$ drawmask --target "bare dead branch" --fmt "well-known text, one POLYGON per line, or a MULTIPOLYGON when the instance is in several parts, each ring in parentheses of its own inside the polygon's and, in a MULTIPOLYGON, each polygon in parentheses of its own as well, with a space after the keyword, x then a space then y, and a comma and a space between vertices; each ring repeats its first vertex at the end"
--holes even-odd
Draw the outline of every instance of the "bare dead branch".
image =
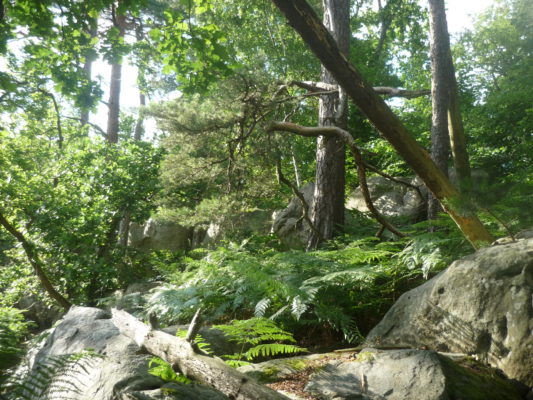
MULTIPOLYGON (((377 94, 385 95, 391 98, 394 97, 400 97, 410 99, 430 95, 431 93, 430 89, 413 90, 409 90, 383 86, 372 87, 377 94)), ((339 85, 321 82, 307 81, 290 81, 289 85, 297 86, 307 90, 312 93, 326 91, 326 94, 334 93, 338 93, 339 85)))

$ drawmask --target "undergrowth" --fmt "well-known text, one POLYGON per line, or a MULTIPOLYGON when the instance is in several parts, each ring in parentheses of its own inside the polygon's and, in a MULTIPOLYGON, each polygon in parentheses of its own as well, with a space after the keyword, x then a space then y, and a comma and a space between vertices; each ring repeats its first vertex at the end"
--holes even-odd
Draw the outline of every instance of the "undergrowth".
POLYGON ((454 226, 444 219, 432 223, 436 231, 427 234, 427 222, 412 226, 409 238, 396 241, 382 241, 374 237, 355 238, 351 236, 341 237, 329 243, 327 247, 314 252, 292 251, 280 252, 277 248, 265 245, 269 241, 264 238, 255 238, 209 251, 203 250, 191 252, 174 265, 174 271, 164 270, 168 284, 155 290, 149 300, 146 313, 154 312, 167 324, 188 322, 200 304, 208 322, 219 323, 234 319, 248 319, 252 317, 265 317, 279 322, 282 326, 303 337, 329 330, 340 333, 345 341, 352 343, 360 342, 363 336, 381 317, 398 296, 447 266, 451 261, 472 250, 454 226))

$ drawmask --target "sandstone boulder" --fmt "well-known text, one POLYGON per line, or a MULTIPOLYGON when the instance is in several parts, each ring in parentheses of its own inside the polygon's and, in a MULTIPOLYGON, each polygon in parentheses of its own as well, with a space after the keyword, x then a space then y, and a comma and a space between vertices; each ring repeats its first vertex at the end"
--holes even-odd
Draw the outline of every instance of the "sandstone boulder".
POLYGON ((164 250, 175 251, 190 249, 191 229, 183 226, 177 223, 172 222, 160 221, 150 218, 145 224, 131 223, 128 238, 128 245, 132 246, 144 251, 155 250, 164 250))
MULTIPOLYGON (((272 226, 272 233, 276 235, 284 245, 290 248, 305 248, 311 230, 307 222, 302 219, 302 205, 300 199, 293 197, 286 209, 275 211, 272 216, 273 223, 272 226)), ((302 187, 300 191, 303 195, 306 202, 309 206, 310 211, 313 205, 314 183, 310 182, 302 187)))
MULTIPOLYGON (((426 198, 427 190, 419 178, 398 178, 419 188, 423 197, 414 189, 402 184, 394 182, 381 176, 375 176, 369 178, 367 182, 370 196, 377 210, 386 217, 403 217, 415 220, 421 218, 424 214, 426 206, 426 198)), ((346 204, 346 208, 350 210, 357 210, 361 212, 368 212, 361 189, 357 188, 348 198, 346 204)))
POLYGON ((407 399, 426 400, 464 399, 473 400, 521 400, 524 394, 511 382, 497 375, 492 371, 475 371, 462 367, 443 355, 430 351, 412 349, 392 350, 378 350, 369 348, 362 350, 355 360, 344 361, 340 360, 331 361, 317 373, 311 376, 305 390, 321 399, 341 400, 345 399, 378 400, 403 400, 407 399))
POLYGON ((133 341, 121 334, 111 320, 108 312, 99 309, 83 307, 73 307, 56 327, 52 330, 40 347, 33 350, 27 364, 28 374, 35 379, 48 380, 43 373, 58 372, 58 367, 52 361, 59 356, 77 354, 89 348, 99 356, 82 358, 67 369, 60 370, 60 374, 52 379, 47 386, 52 389, 44 397, 36 386, 28 386, 28 393, 34 392, 34 396, 29 398, 54 400, 58 399, 83 400, 178 399, 216 400, 227 399, 224 395, 210 388, 194 384, 186 385, 169 384, 157 377, 148 373, 148 364, 152 356, 143 352, 133 341))
POLYGON ((411 347, 427 346, 431 349, 471 354, 504 371, 507 376, 533 387, 533 239, 523 239, 515 242, 482 249, 453 263, 444 271, 424 284, 402 295, 381 321, 368 335, 366 345, 403 345, 411 347))

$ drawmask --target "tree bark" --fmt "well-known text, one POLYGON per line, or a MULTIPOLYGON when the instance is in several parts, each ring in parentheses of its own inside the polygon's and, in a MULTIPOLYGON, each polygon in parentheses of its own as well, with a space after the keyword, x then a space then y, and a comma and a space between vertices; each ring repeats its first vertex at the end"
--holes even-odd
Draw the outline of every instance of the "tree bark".
MULTIPOLYGON (((110 91, 108 103, 107 137, 107 141, 114 144, 118 143, 119 122, 120 106, 121 83, 122 73, 122 56, 114 56, 115 58, 111 66, 111 72, 110 91)), ((126 19, 125 15, 114 13, 114 24, 119 30, 119 37, 124 38, 125 33, 126 19)))
POLYGON ((338 48, 334 39, 320 21, 312 9, 305 0, 272 0, 277 7, 282 11, 293 28, 297 31, 326 68, 330 71, 337 81, 380 133, 396 150, 407 163, 420 177, 429 189, 440 201, 466 237, 476 249, 483 243, 490 242, 494 239, 474 214, 463 215, 454 210, 453 202, 459 199, 460 194, 448 179, 430 158, 428 154, 414 139, 403 125, 399 119, 347 59, 338 48))
POLYGON ((213 358, 195 353, 193 348, 187 340, 160 331, 154 330, 125 311, 112 309, 112 321, 119 329, 122 334, 134 340, 140 346, 146 349, 149 353, 159 357, 170 363, 173 367, 177 367, 183 374, 190 378, 219 390, 231 399, 240 400, 285 400, 289 398, 265 386, 261 385, 251 378, 226 365, 223 361, 217 358, 213 358))
MULTIPOLYGON (((308 240, 307 250, 316 249, 322 240, 331 239, 334 235, 336 227, 344 224, 345 170, 345 153, 343 141, 336 137, 319 136, 317 140, 315 189, 313 206, 311 212, 311 219, 318 232, 312 231, 308 240)), ((349 0, 323 0, 324 14, 324 24, 331 33, 343 55, 348 56, 350 35, 349 22, 349 0)), ((321 96, 319 106, 319 126, 336 126, 346 130, 347 126, 348 105, 346 96, 342 88, 337 96, 321 96)), ((331 73, 326 68, 322 66, 322 81, 328 84, 337 84, 331 73)))
MULTIPOLYGON (((448 61, 449 47, 449 38, 447 28, 445 9, 443 0, 429 0, 430 44, 432 83, 432 116, 431 139, 431 157, 439 169, 447 176, 448 174, 448 165, 450 150, 450 140, 448 130, 448 107, 450 99, 450 95, 449 78, 450 74, 448 61)), ((428 219, 433 220, 442 209, 438 200, 430 192, 428 200, 428 219)))
POLYGON ((44 271, 44 265, 36 252, 33 244, 29 242, 23 234, 19 231, 6 219, 4 215, 0 213, 0 223, 22 246, 30 263, 32 266, 41 284, 50 297, 56 301, 61 307, 68 311, 72 304, 62 295, 55 289, 44 271))

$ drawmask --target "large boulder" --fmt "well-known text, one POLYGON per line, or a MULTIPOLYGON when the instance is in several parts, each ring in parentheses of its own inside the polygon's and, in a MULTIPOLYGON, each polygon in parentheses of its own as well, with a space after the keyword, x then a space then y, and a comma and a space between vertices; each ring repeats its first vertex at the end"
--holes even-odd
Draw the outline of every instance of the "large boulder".
POLYGON ((164 250, 175 251, 184 250, 190 248, 191 234, 191 229, 174 222, 165 221, 161 221, 150 218, 145 224, 131 223, 129 228, 128 245, 132 246, 144 251, 155 250, 164 250))
POLYGON ((345 399, 378 400, 402 400, 406 399, 427 400, 465 399, 472 400, 521 400, 524 394, 509 381, 488 370, 482 371, 464 368, 450 359, 435 352, 414 349, 392 350, 363 349, 355 360, 335 360, 328 363, 317 373, 311 376, 305 390, 321 399, 341 400, 345 399))
MULTIPOLYGON (((188 385, 179 385, 166 383, 158 377, 148 373, 148 364, 152 356, 143 352, 132 340, 121 334, 110 318, 109 313, 100 309, 83 307, 73 307, 62 320, 50 333, 40 348, 34 349, 27 365, 29 376, 42 381, 51 380, 47 377, 50 372, 63 372, 46 385, 53 390, 45 397, 50 400, 60 399, 79 400, 174 399, 220 400, 228 397, 210 388, 194 384, 188 385), (79 353, 91 348, 98 356, 85 356, 65 369, 64 365, 59 358, 79 353)), ((32 398, 43 398, 37 389, 28 387, 29 391, 35 394, 32 398)))
MULTIPOLYGON (((303 220, 302 204, 299 198, 293 197, 286 209, 275 211, 272 216, 272 231, 280 240, 284 244, 290 248, 305 248, 311 230, 307 222, 303 220)), ((313 205, 314 183, 310 182, 302 187, 300 191, 303 195, 310 211, 313 205)))
MULTIPOLYGON (((367 181, 370 196, 377 210, 386 217, 405 217, 414 220, 421 218, 424 214, 426 207, 426 198, 427 190, 419 178, 396 178, 419 188, 418 191, 406 185, 395 182, 381 176, 369 177, 367 181)), ((358 187, 348 198, 346 204, 346 208, 350 210, 356 210, 362 212, 368 212, 361 189, 358 187)))
POLYGON ((504 371, 507 375, 533 387, 533 239, 522 239, 515 242, 482 249, 453 263, 444 271, 424 284, 402 295, 381 321, 369 334, 366 345, 397 345, 413 347, 425 346, 441 351, 460 352, 475 355, 480 359, 504 371))

